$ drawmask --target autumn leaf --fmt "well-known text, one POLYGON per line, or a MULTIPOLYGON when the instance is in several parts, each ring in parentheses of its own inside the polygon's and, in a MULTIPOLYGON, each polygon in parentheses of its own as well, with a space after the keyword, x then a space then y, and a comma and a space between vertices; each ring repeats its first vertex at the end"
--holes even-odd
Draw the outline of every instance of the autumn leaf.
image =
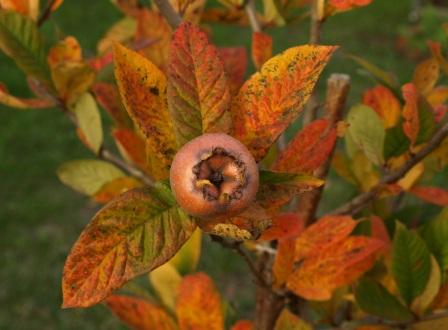
POLYGON ((262 234, 259 240, 283 240, 291 238, 296 237, 304 230, 305 226, 304 222, 294 213, 283 213, 278 215, 272 219, 272 225, 266 230, 262 234))
POLYGON ((57 43, 50 49, 48 55, 47 59, 51 68, 61 63, 68 62, 80 62, 82 59, 82 51, 79 43, 76 38, 72 36, 68 36, 57 43))
POLYGON ((152 286, 160 299, 166 307, 173 311, 175 310, 175 303, 177 296, 177 291, 180 284, 182 280, 182 277, 173 265, 169 261, 161 266, 155 269, 148 274, 149 279, 152 286))
POLYGON ((264 63, 272 57, 272 37, 262 32, 252 32, 252 59, 255 66, 258 71, 264 63))
POLYGON ((115 70, 115 74, 122 99, 126 109, 135 124, 146 138, 146 148, 147 161, 151 174, 157 179, 163 179, 168 177, 169 173, 169 168, 176 149, 173 133, 173 129, 167 106, 166 93, 167 83, 164 74, 153 64, 142 56, 118 44, 114 47, 115 70))
POLYGON ((229 85, 232 95, 236 94, 243 83, 247 67, 247 53, 245 47, 226 47, 224 48, 218 48, 218 51, 224 64, 225 71, 227 72, 229 85))
POLYGON ((254 325, 252 321, 246 320, 239 320, 234 324, 230 330, 252 330, 254 329, 254 325))
POLYGON ((275 326, 274 330, 312 330, 313 328, 307 323, 294 314, 290 312, 287 308, 284 308, 277 320, 275 326))
POLYGON ((372 108, 381 118, 383 122, 385 128, 390 128, 396 125, 400 117, 401 109, 401 105, 399 101, 391 91, 387 88, 381 85, 377 85, 377 86, 371 89, 365 91, 363 95, 363 103, 368 106, 372 108))
POLYGON ((319 253, 315 253, 311 254, 303 260, 289 277, 287 281, 287 287, 296 294, 306 299, 313 300, 329 300, 334 290, 339 287, 351 283, 357 279, 373 265, 375 260, 374 255, 384 244, 376 239, 362 236, 352 236, 329 245, 325 244, 326 249, 320 249, 319 253))
POLYGON ((349 216, 324 216, 306 229, 297 239, 295 248, 296 252, 294 260, 299 261, 311 254, 317 254, 322 250, 329 246, 342 240, 348 236, 354 229, 357 223, 349 216))
POLYGON ((201 229, 197 228, 187 241, 171 260, 168 262, 176 268, 181 275, 185 275, 191 273, 195 271, 199 261, 201 253, 202 239, 202 234, 201 229))
POLYGON ((11 107, 23 110, 30 109, 40 109, 53 107, 56 105, 54 101, 48 99, 34 98, 22 98, 14 96, 10 94, 5 86, 0 82, 0 103, 5 105, 11 107))
POLYGON ((231 120, 229 110, 231 97, 230 90, 223 64, 220 59, 216 48, 210 44, 205 33, 189 23, 184 23, 175 31, 170 47, 170 56, 168 72, 168 103, 175 130, 178 147, 183 145, 190 140, 204 133, 222 132, 228 133, 231 126, 231 120))
POLYGON ((439 74, 440 70, 438 61, 434 58, 430 58, 418 64, 414 71, 413 75, 412 82, 418 91, 423 95, 428 95, 432 91, 436 84, 439 78, 439 74))
POLYGON ((267 61, 262 67, 260 71, 251 76, 241 88, 232 105, 232 113, 235 127, 234 136, 245 144, 257 160, 263 159, 269 148, 279 136, 300 113, 308 99, 321 72, 328 61, 331 54, 335 51, 336 47, 328 46, 315 46, 308 45, 291 48, 267 61))
POLYGON ((131 130, 127 129, 115 129, 112 133, 113 136, 121 153, 125 156, 124 158, 129 160, 144 170, 146 169, 146 154, 145 143, 143 139, 135 132, 131 130))
POLYGON ((413 195, 426 202, 434 204, 440 206, 444 207, 448 206, 448 191, 444 189, 438 187, 422 186, 414 186, 408 191, 413 195))
POLYGON ((341 10, 348 10, 353 8, 366 6, 370 4, 373 0, 329 0, 329 4, 335 8, 341 10))
POLYGON ((126 176, 122 176, 105 183, 103 185, 93 196, 93 197, 96 202, 105 204, 112 200, 112 199, 129 190, 140 187, 143 187, 143 183, 136 179, 132 177, 126 176))
POLYGON ((112 25, 107 31, 103 38, 98 42, 97 46, 97 50, 98 54, 103 55, 111 51, 115 43, 123 43, 127 42, 133 38, 136 32, 137 25, 135 18, 126 16, 112 25))
POLYGON ((223 317, 221 307, 221 298, 211 279, 204 273, 198 273, 184 277, 178 289, 178 295, 176 305, 176 313, 180 329, 211 330, 223 330, 223 317))
POLYGON ((178 328, 173 320, 164 309, 144 299, 121 295, 112 295, 106 299, 106 304, 117 317, 125 324, 133 329, 142 330, 151 330, 155 329, 166 330, 174 330, 178 328))
POLYGON ((427 283, 422 293, 414 299, 411 305, 411 310, 420 315, 424 315, 424 314, 438 294, 440 287, 442 283, 441 269, 434 256, 431 255, 430 258, 431 264, 431 268, 429 278, 427 283))
POLYGON ((121 195, 112 201, 99 211, 82 233, 73 247, 65 263, 63 275, 63 308, 88 307, 101 301, 133 277, 152 270, 169 260, 180 248, 196 228, 194 221, 175 205, 173 198, 159 188, 137 188, 121 195))
POLYGON ((4 10, 9 10, 14 11, 30 18, 35 21, 37 20, 39 13, 39 0, 0 0, 0 8, 4 10))
POLYGON ((336 129, 331 127, 329 121, 324 119, 318 119, 311 123, 301 130, 287 146, 285 150, 281 153, 273 167, 276 171, 291 172, 296 172, 311 173, 324 163, 333 149, 337 137, 336 133, 336 129))
POLYGON ((436 258, 441 268, 443 274, 445 274, 448 267, 448 247, 446 243, 448 240, 448 221, 446 221, 448 214, 448 209, 444 208, 437 216, 435 219, 432 219, 426 223, 421 230, 421 235, 424 240, 426 245, 429 250, 436 258))
POLYGON ((288 238, 290 239, 285 239, 278 242, 277 252, 272 269, 274 277, 274 286, 278 288, 282 287, 286 282, 288 278, 294 269, 295 247, 296 238, 288 238))
POLYGON ((377 216, 372 215, 370 219, 371 227, 371 236, 383 242, 384 244, 382 251, 386 254, 390 251, 392 246, 390 237, 385 224, 384 220, 377 216))

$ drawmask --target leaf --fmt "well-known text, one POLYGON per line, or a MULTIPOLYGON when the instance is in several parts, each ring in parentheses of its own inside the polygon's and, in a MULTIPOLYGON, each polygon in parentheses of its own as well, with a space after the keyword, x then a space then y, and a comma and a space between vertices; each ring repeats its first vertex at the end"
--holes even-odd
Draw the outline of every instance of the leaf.
POLYGON ((97 47, 97 52, 100 54, 104 54, 112 50, 114 43, 123 43, 133 38, 134 34, 135 36, 137 26, 135 18, 128 16, 126 16, 115 23, 108 29, 104 37, 98 42, 97 47))
POLYGON ((405 322, 413 319, 412 313, 395 297, 390 293, 381 285, 369 279, 362 279, 357 286, 355 292, 356 302, 363 311, 376 316, 390 320, 405 322))
POLYGON ((428 282, 431 268, 430 255, 424 241, 415 233, 408 230, 402 226, 397 226, 393 242, 392 261, 392 266, 391 270, 401 296, 408 306, 418 296, 423 292, 428 282))
POLYGON ((314 253, 314 254, 318 253, 329 246, 334 244, 346 238, 353 230, 357 224, 350 216, 324 216, 310 226, 300 235, 296 241, 295 252, 295 260, 298 261, 302 260, 310 254, 314 253))
POLYGON ((137 28, 135 36, 137 40, 154 40, 156 42, 141 50, 140 53, 143 55, 158 67, 165 72, 167 68, 168 64, 169 50, 172 32, 171 28, 164 17, 158 12, 151 10, 144 9, 139 9, 137 16, 137 28))
POLYGON ((383 242, 384 246, 383 250, 385 254, 388 254, 391 249, 392 246, 390 237, 384 220, 377 216, 372 216, 370 217, 371 229, 371 236, 383 242))
POLYGON ((10 107, 12 107, 24 110, 27 109, 40 109, 54 107, 56 104, 51 100, 44 99, 38 98, 32 98, 26 99, 17 97, 10 94, 4 85, 0 83, 0 103, 10 107))
POLYGON ((439 266, 435 258, 431 254, 431 269, 428 282, 423 292, 417 297, 413 301, 411 305, 412 310, 419 315, 423 315, 428 308, 436 297, 439 291, 441 284, 441 271, 439 266))
POLYGON ((125 174, 119 169, 110 163, 100 160, 73 160, 65 163, 58 168, 57 173, 58 176, 61 181, 75 190, 81 193, 91 196, 100 191, 101 188, 106 184, 116 179, 125 177, 125 174))
POLYGON ((342 286, 352 283, 373 266, 375 259, 375 253, 384 246, 382 242, 368 237, 360 236, 353 236, 344 239, 330 245, 316 253, 311 254, 303 260, 289 277, 287 283, 287 287, 297 295, 310 300, 329 300, 334 290, 342 286))
POLYGON ((82 61, 82 50, 80 45, 76 38, 72 36, 68 36, 61 40, 52 47, 49 51, 47 58, 50 67, 54 67, 62 63, 69 62, 78 62, 82 61))
POLYGON ((79 128, 83 134, 88 144, 93 151, 98 154, 103 143, 103 133, 100 114, 95 100, 91 94, 85 93, 75 103, 70 106, 70 111, 74 114, 79 128))
POLYGON ((373 0, 329 0, 329 4, 335 8, 341 10, 349 10, 357 7, 361 7, 369 5, 372 1, 373 0))
POLYGON ((407 136, 413 145, 416 141, 419 133, 420 127, 418 111, 418 96, 417 91, 415 85, 411 84, 407 84, 402 87, 403 96, 406 102, 402 112, 404 120, 403 126, 403 130, 406 136, 407 136))
POLYGON ((252 330, 254 329, 254 325, 252 321, 246 320, 239 320, 234 324, 230 330, 252 330))
POLYGON ((198 273, 193 275, 189 275, 183 278, 178 290, 178 298, 176 304, 176 313, 180 329, 211 330, 220 330, 224 329, 223 324, 223 317, 221 307, 221 299, 219 294, 214 285, 213 281, 204 273, 198 273))
POLYGON ((116 127, 121 128, 132 128, 132 123, 127 113, 123 107, 121 103, 117 87, 112 84, 101 82, 96 82, 91 89, 94 94, 97 101, 100 105, 111 117, 114 121, 116 127))
POLYGON ((63 275, 63 307, 87 307, 99 302, 108 296, 112 292, 134 277, 154 269, 168 261, 181 247, 195 229, 194 220, 186 215, 179 207, 175 205, 172 196, 166 196, 164 191, 159 188, 140 188, 126 192, 112 201, 99 211, 82 233, 73 247, 65 263, 63 275))
POLYGON ((232 113, 235 127, 234 136, 245 144, 257 160, 261 160, 266 154, 269 148, 279 136, 301 112, 313 90, 318 78, 336 47, 328 46, 317 46, 308 45, 290 48, 269 60, 262 66, 261 70, 250 77, 241 88, 232 105, 232 113))
POLYGON ((93 197, 96 202, 105 204, 114 198, 123 193, 129 190, 136 188, 143 187, 143 183, 136 179, 132 177, 127 176, 123 176, 115 179, 106 183, 95 193, 93 197))
POLYGON ((448 326, 448 317, 444 317, 436 318, 418 322, 413 324, 412 325, 410 329, 413 330, 443 330, 447 328, 448 326))
POLYGON ((443 207, 448 206, 448 191, 444 189, 438 187, 422 186, 415 186, 410 189, 410 193, 415 196, 426 202, 434 204, 443 207))
POLYGON ((301 173, 290 173, 270 171, 262 170, 260 173, 260 185, 282 185, 294 187, 300 190, 308 190, 313 188, 317 188, 323 185, 324 181, 313 176, 301 173))
POLYGON ((355 144, 373 164, 379 165, 384 163, 384 157, 383 155, 384 151, 385 130, 380 118, 378 116, 370 107, 363 105, 358 105, 351 108, 347 117, 347 121, 349 125, 347 133, 355 144))
POLYGON ((296 238, 288 238, 290 239, 285 239, 278 242, 277 253, 275 257, 274 264, 272 269, 274 277, 274 287, 281 288, 286 282, 289 276, 294 270, 295 246, 296 238))
POLYGON ((380 68, 363 58, 352 54, 348 54, 348 57, 353 60, 362 67, 374 77, 380 83, 386 86, 392 90, 397 89, 399 86, 397 79, 395 75, 380 68))
POLYGON ((389 89, 381 85, 377 85, 377 86, 371 89, 365 91, 363 95, 363 103, 371 108, 379 115, 383 122, 384 127, 387 129, 394 127, 397 123, 400 117, 401 109, 401 105, 399 101, 389 89))
POLYGON ((277 320, 275 326, 274 330, 312 330, 313 328, 307 323, 299 318, 299 317, 292 313, 286 308, 284 308, 277 320))
POLYGON ((147 158, 151 174, 158 179, 164 179, 168 177, 169 173, 169 168, 176 149, 173 133, 173 129, 167 106, 166 93, 167 84, 164 74, 154 65, 136 52, 129 50, 118 44, 114 48, 115 70, 116 79, 123 102, 128 113, 136 125, 146 138, 147 158))
POLYGON ((278 215, 272 219, 272 225, 266 230, 262 234, 259 240, 267 240, 265 241, 274 240, 283 240, 296 237, 305 229, 305 222, 294 213, 283 213, 278 215))
POLYGON ((252 32, 252 59, 256 69, 259 70, 266 61, 272 57, 272 37, 262 32, 252 32))
POLYGON ((155 329, 166 330, 173 330, 177 329, 176 325, 172 318, 160 307, 146 300, 122 295, 113 295, 107 298, 106 303, 113 313, 124 323, 133 329, 142 330, 151 330, 155 329))
POLYGON ((4 10, 12 10, 25 16, 27 16, 36 22, 39 12, 39 0, 0 0, 0 8, 4 10))
POLYGON ((409 149, 410 145, 410 141, 404 133, 402 124, 388 129, 387 128, 384 143, 384 158, 387 160, 393 157, 397 157, 405 153, 409 149))
POLYGON ((187 241, 182 247, 170 261, 170 262, 177 270, 181 275, 185 275, 191 273, 195 271, 199 261, 201 253, 202 239, 202 233, 200 229, 196 229, 195 231, 187 241))
POLYGON ((177 291, 180 284, 182 280, 181 276, 173 265, 169 262, 157 268, 152 271, 148 274, 150 282, 157 294, 160 299, 166 307, 173 311, 175 310, 175 303, 177 295, 177 291))
POLYGON ((444 209, 436 218, 429 221, 424 225, 421 231, 421 235, 425 242, 430 252, 434 255, 438 262, 443 273, 448 269, 448 246, 446 242, 448 242, 448 209, 444 209))
POLYGON ((29 18, 23 16, 18 13, 12 11, 0 10, 0 47, 4 53, 13 59, 19 68, 27 74, 41 80, 51 86, 50 72, 46 60, 46 55, 40 34, 35 23, 29 18))
POLYGON ((168 72, 168 103, 175 130, 176 139, 179 147, 183 145, 190 140, 204 133, 222 132, 229 133, 231 126, 231 121, 229 109, 231 98, 230 90, 223 64, 219 58, 218 52, 214 46, 209 43, 206 35, 198 28, 188 23, 182 23, 175 32, 170 47, 170 54, 168 72))
POLYGON ((440 70, 438 62, 435 58, 430 58, 418 64, 414 71, 413 75, 412 82, 420 93, 424 95, 428 95, 432 91, 436 84, 439 78, 439 74, 440 70))
POLYGON ((115 129, 112 133, 113 136, 121 153, 129 160, 144 170, 147 168, 146 163, 146 154, 145 143, 143 139, 136 133, 132 130, 126 129, 115 129))
POLYGON ((223 62, 225 70, 228 76, 228 81, 229 85, 232 95, 237 94, 244 81, 244 79, 247 67, 247 53, 245 47, 226 47, 224 48, 218 48, 219 54, 223 62))
POLYGON ((301 130, 287 146, 285 150, 281 153, 273 167, 276 170, 286 172, 296 172, 311 173, 325 163, 333 149, 336 141, 337 135, 336 129, 331 127, 329 121, 324 119, 319 119, 314 121, 301 130))

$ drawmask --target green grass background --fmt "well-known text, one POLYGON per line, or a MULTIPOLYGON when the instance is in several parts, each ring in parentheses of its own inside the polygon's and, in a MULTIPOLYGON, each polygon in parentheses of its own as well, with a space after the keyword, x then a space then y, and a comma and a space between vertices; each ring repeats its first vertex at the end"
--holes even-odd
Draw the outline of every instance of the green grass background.
MULTIPOLYGON (((19 111, 0 106, 0 329, 120 329, 125 328, 101 305, 87 309, 61 310, 61 291, 60 286, 63 263, 72 245, 98 206, 61 184, 55 176, 55 170, 64 161, 80 158, 91 158, 90 154, 79 142, 68 119, 56 110, 19 111)), ((396 72, 402 83, 409 82, 414 64, 404 55, 396 52, 395 45, 398 29, 406 26, 409 9, 409 1, 375 0, 371 6, 331 18, 324 26, 322 43, 342 45, 342 50, 360 55, 386 69, 396 72)), ((74 35, 80 42, 86 55, 94 54, 96 44, 108 27, 121 16, 108 0, 67 0, 43 28, 48 41, 56 40, 56 29, 66 35, 74 35)), ((250 317, 254 294, 252 281, 245 266, 232 251, 226 251, 204 239, 206 246, 199 268, 211 274, 229 305, 228 312, 231 321, 241 316, 250 317)), ((328 67, 319 83, 321 90, 325 83, 325 77, 334 72, 351 74, 353 83, 350 97, 351 103, 358 102, 362 90, 373 85, 372 81, 360 72, 357 66, 345 58, 339 52, 328 67)), ((308 32, 307 21, 282 28, 268 31, 275 38, 274 47, 277 53, 290 46, 306 43, 308 32)), ((10 59, 0 54, 0 80, 16 95, 28 95, 25 79, 10 59)), ((220 46, 250 45, 250 30, 226 26, 213 26, 213 41, 220 46)), ((349 193, 341 190, 328 203, 336 204, 347 198, 349 193)))

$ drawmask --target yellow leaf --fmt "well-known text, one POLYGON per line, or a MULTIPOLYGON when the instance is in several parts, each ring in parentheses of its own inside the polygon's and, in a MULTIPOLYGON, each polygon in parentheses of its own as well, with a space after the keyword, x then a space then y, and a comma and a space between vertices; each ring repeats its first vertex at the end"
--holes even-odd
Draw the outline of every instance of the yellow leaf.
POLYGON ((192 273, 196 269, 201 253, 202 233, 199 227, 192 235, 189 239, 177 253, 169 262, 182 274, 192 273))
POLYGON ((307 323, 292 313, 286 308, 284 308, 277 320, 275 326, 274 330, 312 330, 312 327, 307 323))
POLYGON ((182 279, 180 275, 170 262, 169 262, 157 268, 148 274, 151 285, 153 286, 158 296, 166 307, 168 307, 171 311, 175 311, 175 304, 177 291, 182 279))
POLYGON ((0 8, 6 10, 12 10, 17 12, 25 16, 27 16, 36 21, 39 14, 39 0, 0 0, 0 8))
MULTIPOLYGON (((410 328, 410 330, 444 330, 448 329, 448 316, 444 316, 446 317, 435 318, 413 324, 410 328)), ((437 315, 436 313, 435 316, 437 315)))
POLYGON ((438 81, 439 77, 440 70, 438 61, 434 58, 430 58, 422 62, 416 67, 414 72, 412 81, 413 83, 421 94, 426 95, 430 93, 433 89, 438 81))
POLYGON ((362 191, 368 191, 379 182, 380 175, 376 169, 373 165, 361 151, 358 151, 354 156, 351 165, 352 172, 356 178, 359 186, 360 186, 362 191))
POLYGON ((418 180, 422 175, 424 171, 424 166, 423 162, 420 162, 413 167, 407 173, 404 177, 397 182, 400 187, 404 190, 409 190, 418 180))

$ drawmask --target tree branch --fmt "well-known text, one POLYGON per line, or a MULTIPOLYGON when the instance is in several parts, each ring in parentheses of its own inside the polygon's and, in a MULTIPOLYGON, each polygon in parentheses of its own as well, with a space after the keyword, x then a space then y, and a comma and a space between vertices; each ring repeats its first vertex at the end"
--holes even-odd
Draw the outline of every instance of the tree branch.
POLYGON ((417 153, 412 156, 402 167, 386 176, 382 178, 380 182, 373 187, 367 192, 361 194, 332 212, 330 213, 335 215, 348 214, 352 215, 358 212, 366 205, 376 197, 377 195, 386 185, 394 183, 406 175, 415 165, 421 161, 439 146, 448 135, 448 123, 446 120, 438 131, 434 134, 430 141, 417 153))
POLYGON ((261 32, 262 30, 261 26, 259 22, 256 14, 256 10, 254 0, 247 0, 244 6, 249 22, 253 32, 261 32))
POLYGON ((40 27, 44 22, 48 20, 52 12, 52 8, 56 1, 57 0, 49 0, 46 7, 44 11, 40 17, 37 22, 37 26, 40 27))
POLYGON ((182 19, 181 17, 172 6, 168 0, 154 0, 154 1, 162 15, 163 15, 169 24, 173 29, 175 29, 182 23, 182 19))

